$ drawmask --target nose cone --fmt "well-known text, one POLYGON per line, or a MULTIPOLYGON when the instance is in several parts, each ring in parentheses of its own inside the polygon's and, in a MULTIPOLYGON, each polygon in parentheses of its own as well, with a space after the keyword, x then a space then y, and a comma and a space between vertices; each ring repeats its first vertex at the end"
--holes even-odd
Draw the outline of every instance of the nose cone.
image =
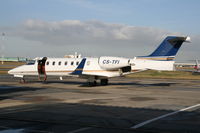
POLYGON ((13 69, 12 69, 8 71, 8 74, 13 74, 13 69))

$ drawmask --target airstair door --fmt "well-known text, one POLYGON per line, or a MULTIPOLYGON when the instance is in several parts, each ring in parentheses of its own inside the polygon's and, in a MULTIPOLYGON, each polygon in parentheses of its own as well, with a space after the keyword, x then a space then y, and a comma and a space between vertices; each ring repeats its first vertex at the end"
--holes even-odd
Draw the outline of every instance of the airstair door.
POLYGON ((45 76, 44 77, 43 81, 46 81, 47 75, 46 77, 45 65, 47 58, 48 57, 44 57, 40 60, 38 60, 38 77, 40 81, 41 79, 41 75, 45 76))

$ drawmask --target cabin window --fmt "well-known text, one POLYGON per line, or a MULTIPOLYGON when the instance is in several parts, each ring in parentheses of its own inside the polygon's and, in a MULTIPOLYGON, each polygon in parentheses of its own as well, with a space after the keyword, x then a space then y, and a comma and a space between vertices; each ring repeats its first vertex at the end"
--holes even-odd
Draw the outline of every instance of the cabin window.
POLYGON ((79 62, 76 62, 76 65, 79 65, 79 62))
POLYGON ((71 65, 74 65, 74 62, 72 60, 71 65))
POLYGON ((66 60, 65 65, 67 65, 67 61, 66 60))
POLYGON ((46 65, 49 65, 49 61, 47 61, 46 65))
POLYGON ((60 62, 59 60, 58 65, 61 65, 61 61, 60 62))
POLYGON ((53 60, 52 65, 55 65, 55 61, 54 62, 53 60))
POLYGON ((87 61, 87 65, 90 65, 90 61, 87 61))

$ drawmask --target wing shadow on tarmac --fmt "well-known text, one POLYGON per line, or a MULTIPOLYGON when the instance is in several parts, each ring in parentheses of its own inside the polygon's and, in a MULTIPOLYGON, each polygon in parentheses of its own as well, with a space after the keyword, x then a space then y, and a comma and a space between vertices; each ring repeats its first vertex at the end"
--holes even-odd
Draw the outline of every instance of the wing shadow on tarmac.
MULTIPOLYGON (((81 79, 70 77, 72 78, 66 77, 65 76, 64 80, 60 81, 58 77, 49 77, 48 76, 47 81, 43 82, 44 81, 38 81, 38 77, 36 76, 28 76, 30 77, 25 77, 27 85, 28 84, 35 83, 52 84, 54 83, 74 85, 80 85, 80 87, 89 87, 89 85, 88 85, 86 80, 85 79, 81 79), (74 79, 72 81, 68 80, 70 79, 74 79)), ((144 87, 153 86, 170 86, 175 84, 179 84, 177 83, 170 82, 160 83, 143 83, 136 81, 130 82, 126 82, 122 81, 122 82, 119 80, 118 82, 110 80, 109 84, 107 85, 127 85, 140 86, 144 87)), ((17 78, 9 77, 11 76, 7 75, 2 79, 0 80, 3 80, 11 82, 19 82, 19 79, 17 78)), ((101 86, 99 82, 98 82, 96 86, 101 86)), ((126 78, 121 78, 121 79, 126 80, 126 78)), ((128 78, 127 79, 128 81, 128 78)), ((141 80, 142 82, 142 79, 141 80)))
POLYGON ((133 85, 146 87, 144 86, 170 86, 178 83, 140 83, 134 82, 130 82, 128 83, 110 83, 110 85, 133 85))
MULTIPOLYGON (((167 82, 163 83, 147 83, 133 82, 135 81, 131 82, 123 82, 125 81, 121 82, 120 81, 118 82, 114 82, 110 81, 108 85, 122 86, 125 85, 140 86, 144 87, 153 86, 169 86, 174 85, 179 83, 168 82, 166 83, 167 82)), ((57 83, 67 85, 81 85, 78 87, 92 87, 85 81, 67 81, 63 80, 65 81, 48 80, 44 82, 40 81, 29 81, 26 83, 39 83, 48 84, 52 84, 57 83)), ((94 87, 103 86, 98 82, 96 86, 91 86, 94 87)))
POLYGON ((170 133, 178 133, 176 132, 186 133, 190 132, 195 133, 200 132, 199 124, 200 112, 182 112, 173 116, 159 120, 144 126, 135 130, 130 129, 130 127, 147 120, 152 119, 161 115, 173 112, 172 110, 164 110, 145 108, 117 107, 115 106, 93 105, 89 104, 85 104, 55 103, 47 104, 35 104, 23 106, 14 107, 6 108, 1 109, 0 114, 0 131, 5 129, 1 127, 8 127, 14 129, 25 129, 25 132, 38 131, 61 133, 82 129, 86 129, 86 132, 90 132, 119 133, 157 133, 161 132, 170 133))
POLYGON ((3 94, 13 93, 20 92, 31 91, 35 91, 43 89, 46 89, 44 88, 38 88, 26 87, 22 87, 18 86, 20 87, 13 86, 3 85, 4 86, 0 86, 0 95, 3 94))
POLYGON ((21 95, 20 93, 22 92, 33 91, 31 92, 35 91, 45 89, 47 88, 38 88, 26 87, 14 86, 4 85, 0 85, 0 101, 6 99, 11 99, 13 98, 21 95))

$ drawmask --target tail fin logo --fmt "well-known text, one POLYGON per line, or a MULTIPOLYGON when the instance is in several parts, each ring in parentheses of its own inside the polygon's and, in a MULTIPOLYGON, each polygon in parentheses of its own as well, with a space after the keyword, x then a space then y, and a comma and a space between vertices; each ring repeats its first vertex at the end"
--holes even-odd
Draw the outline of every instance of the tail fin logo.
POLYGON ((168 36, 168 37, 164 39, 164 40, 156 50, 151 54, 148 56, 175 56, 177 53, 179 49, 184 41, 188 41, 188 37, 180 37, 172 36, 168 36))

